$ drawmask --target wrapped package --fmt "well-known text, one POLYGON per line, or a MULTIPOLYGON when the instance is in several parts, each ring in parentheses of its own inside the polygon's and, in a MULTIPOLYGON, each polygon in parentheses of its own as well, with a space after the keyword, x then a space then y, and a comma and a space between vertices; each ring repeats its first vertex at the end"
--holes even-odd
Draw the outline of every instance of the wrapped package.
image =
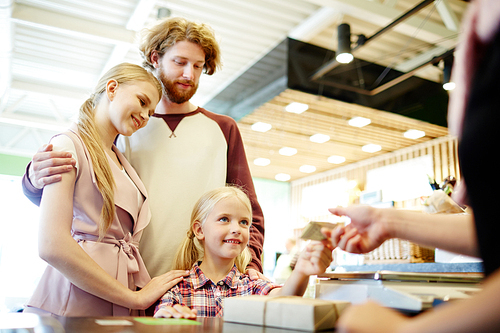
POLYGON ((280 296, 276 297, 253 295, 251 296, 232 297, 224 299, 224 321, 255 325, 276 327, 289 329, 309 331, 317 331, 334 328, 336 321, 341 313, 351 303, 344 301, 337 301, 305 298, 297 296, 280 296))
POLYGON ((423 207, 423 211, 430 214, 443 213, 452 214, 463 213, 464 211, 460 206, 451 199, 449 195, 442 190, 435 190, 430 197, 426 199, 423 207))

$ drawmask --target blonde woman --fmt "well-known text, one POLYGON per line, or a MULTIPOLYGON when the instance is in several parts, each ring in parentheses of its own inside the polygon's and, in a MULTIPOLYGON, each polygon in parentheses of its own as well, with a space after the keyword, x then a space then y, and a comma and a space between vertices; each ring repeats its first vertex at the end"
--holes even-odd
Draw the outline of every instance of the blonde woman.
POLYGON ((246 194, 236 187, 221 187, 205 193, 196 204, 191 215, 191 226, 174 259, 174 269, 182 270, 190 269, 190 276, 168 291, 163 297, 155 313, 155 317, 171 317, 192 319, 198 317, 223 317, 223 301, 225 297, 243 296, 255 294, 266 295, 304 295, 310 275, 323 273, 332 261, 332 247, 326 242, 311 242, 302 253, 292 274, 282 287, 263 279, 251 280, 248 275, 242 274, 252 257, 248 248, 249 234, 252 218, 252 206, 246 194))
POLYGON ((70 172, 63 174, 60 182, 46 186, 41 203, 41 218, 39 230, 39 256, 49 264, 24 312, 32 312, 62 316, 128 316, 131 309, 145 309, 152 304, 168 289, 181 280, 185 271, 174 271, 151 280, 139 253, 138 244, 143 231, 149 222, 150 216, 146 191, 135 171, 112 143, 118 134, 129 136, 146 125, 162 95, 162 86, 153 75, 140 66, 124 63, 112 68, 100 79, 94 93, 81 106, 78 121, 66 132, 54 136, 51 140, 54 150, 70 151, 76 160, 76 165, 70 172), (143 288, 136 292, 136 287, 143 288))

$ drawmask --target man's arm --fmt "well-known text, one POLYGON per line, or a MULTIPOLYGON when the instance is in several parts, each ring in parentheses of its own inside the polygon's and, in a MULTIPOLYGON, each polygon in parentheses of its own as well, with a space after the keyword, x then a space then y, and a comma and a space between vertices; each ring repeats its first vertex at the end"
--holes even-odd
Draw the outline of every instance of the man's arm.
POLYGON ((76 161, 71 157, 71 153, 60 151, 52 151, 53 148, 52 143, 41 147, 33 157, 32 161, 28 165, 22 179, 23 194, 31 201, 39 207, 44 186, 50 184, 61 181, 62 177, 61 174, 72 170, 76 161))
POLYGON ((263 271, 261 260, 264 240, 264 219, 262 210, 258 202, 253 182, 245 153, 242 139, 236 123, 234 124, 226 137, 228 140, 227 175, 226 182, 237 185, 242 187, 249 197, 252 205, 252 212, 253 216, 249 244, 249 248, 252 254, 252 261, 247 268, 253 268, 260 272, 263 271))

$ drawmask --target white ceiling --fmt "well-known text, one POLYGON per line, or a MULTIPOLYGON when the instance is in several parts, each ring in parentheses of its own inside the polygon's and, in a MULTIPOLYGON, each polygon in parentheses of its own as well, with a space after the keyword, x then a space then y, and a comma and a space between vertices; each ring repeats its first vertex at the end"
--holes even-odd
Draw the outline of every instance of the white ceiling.
MULTIPOLYGON (((417 0, 175 0, 0 0, 0 153, 30 156, 55 133, 65 128, 76 114, 81 103, 92 90, 99 77, 111 66, 124 61, 140 64, 141 60, 137 47, 138 30, 156 22, 159 7, 168 8, 173 16, 180 16, 209 24, 214 30, 222 48, 223 69, 212 76, 203 75, 198 91, 192 101, 199 105, 219 105, 216 97, 228 92, 240 102, 253 97, 253 105, 257 95, 247 93, 261 83, 270 81, 270 73, 284 66, 281 58, 269 59, 261 66, 254 66, 288 36, 327 49, 336 50, 336 26, 344 22, 350 23, 352 34, 370 36, 421 2, 417 0)), ((354 57, 406 72, 456 46, 460 19, 468 3, 460 0, 437 0, 370 44, 355 51, 354 57)), ((436 82, 441 79, 441 70, 435 66, 427 66, 413 74, 436 82)), ((248 146, 247 154, 254 156, 254 152, 248 146)), ((256 104, 267 102, 269 97, 256 104)), ((211 111, 220 112, 212 107, 211 111)))

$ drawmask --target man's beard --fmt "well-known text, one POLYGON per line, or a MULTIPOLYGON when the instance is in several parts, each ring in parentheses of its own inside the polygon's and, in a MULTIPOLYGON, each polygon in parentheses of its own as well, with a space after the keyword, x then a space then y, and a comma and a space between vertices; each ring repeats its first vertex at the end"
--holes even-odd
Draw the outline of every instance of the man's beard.
POLYGON ((162 83, 163 89, 163 94, 167 96, 170 101, 177 104, 181 104, 186 102, 190 100, 192 96, 196 93, 198 87, 199 86, 192 81, 188 80, 169 80, 165 73, 163 71, 161 67, 157 69, 158 71, 159 78, 162 83), (179 83, 177 82, 185 84, 190 84, 191 88, 184 91, 179 90, 175 83, 179 83))

